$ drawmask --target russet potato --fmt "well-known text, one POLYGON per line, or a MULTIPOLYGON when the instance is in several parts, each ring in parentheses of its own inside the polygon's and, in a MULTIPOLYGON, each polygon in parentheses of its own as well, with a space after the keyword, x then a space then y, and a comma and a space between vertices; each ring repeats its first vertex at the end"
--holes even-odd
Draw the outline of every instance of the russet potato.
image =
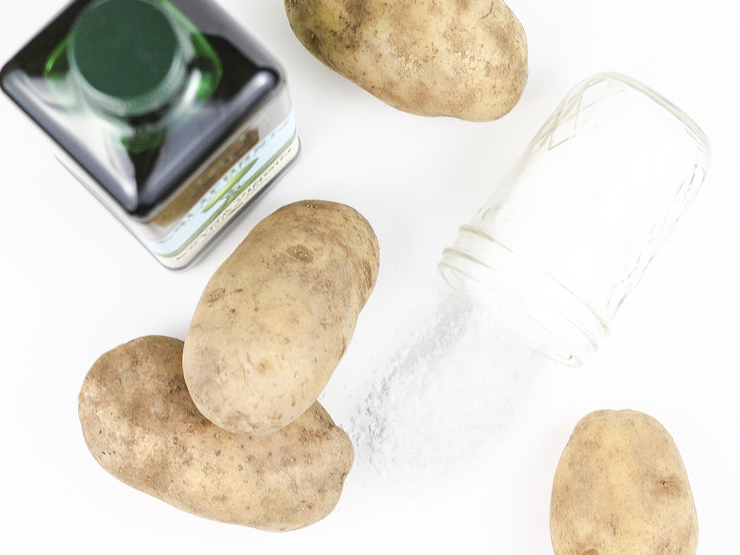
POLYGON ((349 345, 360 312, 374 288, 379 268, 379 248, 377 239, 367 220, 354 209, 342 204, 322 201, 304 201, 285 206, 261 221, 214 274, 206 286, 192 318, 185 342, 183 361, 185 380, 196 406, 211 421, 228 431, 261 434, 273 433, 296 419, 316 401, 349 345))
POLYGON ((697 514, 687 474, 679 452, 671 436, 657 420, 643 413, 631 410, 612 411, 604 410, 586 415, 576 426, 560 458, 553 483, 550 514, 551 537, 555 555, 694 555, 697 549, 698 535, 697 514))
POLYGON ((283 0, 292 31, 309 52, 326 65, 391 106, 410 113, 427 116, 449 116, 472 121, 488 121, 498 119, 510 111, 519 100, 528 78, 527 41, 522 25, 503 0, 398 0, 387 2, 371 0, 283 0))
POLYGON ((92 455, 105 470, 123 482, 183 510, 205 518, 272 531, 294 530, 316 522, 331 512, 337 503, 353 461, 354 450, 348 437, 317 402, 290 425, 271 435, 232 434, 215 426, 198 411, 190 398, 182 373, 182 340, 150 335, 119 346, 100 357, 87 374, 79 395, 79 416, 85 441, 92 455))

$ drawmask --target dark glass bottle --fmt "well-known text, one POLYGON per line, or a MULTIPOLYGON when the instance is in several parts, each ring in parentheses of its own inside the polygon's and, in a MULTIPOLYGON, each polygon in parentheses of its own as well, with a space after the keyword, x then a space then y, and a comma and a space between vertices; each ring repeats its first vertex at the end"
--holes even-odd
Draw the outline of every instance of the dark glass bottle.
POLYGON ((3 89, 61 148, 60 160, 167 268, 182 268, 195 259, 235 215, 269 185, 294 159, 300 149, 282 68, 211 0, 78 0, 71 3, 2 69, 0 80, 3 89))

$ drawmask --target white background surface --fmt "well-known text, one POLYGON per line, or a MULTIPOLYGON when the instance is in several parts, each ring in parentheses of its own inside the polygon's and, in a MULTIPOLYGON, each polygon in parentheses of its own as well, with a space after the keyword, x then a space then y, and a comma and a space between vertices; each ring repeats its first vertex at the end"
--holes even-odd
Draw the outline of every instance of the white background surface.
MULTIPOLYGON (((529 43, 530 78, 519 105, 500 121, 481 124, 445 118, 427 119, 395 111, 319 63, 304 50, 291 32, 280 0, 222 0, 221 4, 285 65, 304 151, 298 164, 238 222, 205 260, 184 274, 163 270, 53 158, 41 134, 7 98, 0 99, 0 159, 3 207, 0 219, 3 395, 0 405, 0 553, 293 553, 477 553, 543 555, 551 553, 548 524, 550 490, 557 460, 577 420, 596 408, 634 408, 655 416, 675 438, 690 476, 700 522, 699 554, 740 553, 737 526, 740 519, 740 405, 737 401, 740 222, 737 54, 740 50, 740 7, 722 0, 627 0, 609 3, 575 0, 555 2, 512 0, 509 4, 525 28, 529 43), (494 446, 457 473, 433 483, 412 481, 402 490, 359 467, 350 474, 337 509, 322 522, 300 531, 278 534, 212 522, 186 514, 124 485, 105 473, 87 452, 78 423, 76 397, 84 375, 100 354, 142 334, 161 334, 184 338, 195 305, 210 275, 257 222, 284 204, 312 197, 353 205, 371 221, 381 243, 381 273, 372 297, 361 316, 353 341, 321 400, 340 425, 356 411, 357 390, 372 383, 376 373, 446 290, 435 269, 443 248, 454 240, 457 227, 472 216, 568 90, 580 80, 604 69, 625 73, 662 93, 694 118, 712 141, 713 160, 706 185, 615 320, 612 334, 581 370, 553 367, 533 387, 527 410, 516 414, 494 446)), ((63 5, 61 1, 39 0, 4 5, 0 25, 0 61, 5 62, 63 5)), ((498 391, 477 391, 495 400, 498 391)))

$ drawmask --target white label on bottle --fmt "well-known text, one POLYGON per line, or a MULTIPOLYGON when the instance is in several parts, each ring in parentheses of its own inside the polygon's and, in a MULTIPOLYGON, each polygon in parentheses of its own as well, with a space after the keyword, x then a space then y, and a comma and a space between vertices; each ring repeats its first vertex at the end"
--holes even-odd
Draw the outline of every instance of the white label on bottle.
POLYGON ((143 240, 145 245, 166 267, 177 268, 185 266, 202 250, 224 225, 230 221, 249 200, 268 184, 298 153, 299 143, 295 130, 295 121, 292 113, 266 137, 252 148, 223 175, 178 223, 176 227, 163 238, 156 240, 143 240))

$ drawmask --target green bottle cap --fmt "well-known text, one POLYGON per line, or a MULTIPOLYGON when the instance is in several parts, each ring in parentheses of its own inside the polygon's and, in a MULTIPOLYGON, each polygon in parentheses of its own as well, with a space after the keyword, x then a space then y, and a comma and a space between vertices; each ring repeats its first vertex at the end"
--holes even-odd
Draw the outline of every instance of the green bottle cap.
POLYGON ((187 78, 187 64, 174 23, 155 3, 147 0, 101 0, 92 4, 79 15, 72 29, 69 47, 70 67, 84 95, 90 104, 111 114, 124 117, 142 115, 158 109, 167 104, 181 89, 187 78))

